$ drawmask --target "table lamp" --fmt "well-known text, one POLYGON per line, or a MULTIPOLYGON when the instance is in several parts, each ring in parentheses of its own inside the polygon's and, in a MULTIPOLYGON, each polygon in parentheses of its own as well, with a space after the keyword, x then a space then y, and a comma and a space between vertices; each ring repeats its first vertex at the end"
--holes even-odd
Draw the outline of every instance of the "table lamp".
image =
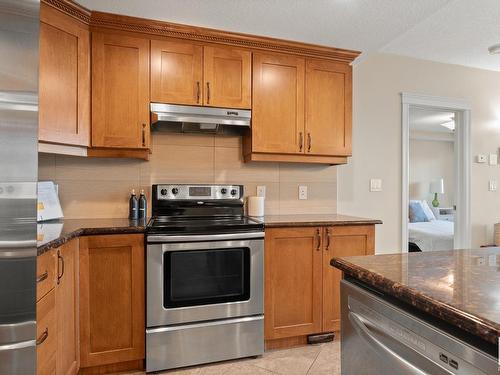
POLYGON ((434 200, 432 202, 433 207, 439 207, 438 193, 439 194, 444 194, 444 180, 445 179, 441 178, 431 182, 430 187, 430 192, 435 195, 434 196, 434 200))

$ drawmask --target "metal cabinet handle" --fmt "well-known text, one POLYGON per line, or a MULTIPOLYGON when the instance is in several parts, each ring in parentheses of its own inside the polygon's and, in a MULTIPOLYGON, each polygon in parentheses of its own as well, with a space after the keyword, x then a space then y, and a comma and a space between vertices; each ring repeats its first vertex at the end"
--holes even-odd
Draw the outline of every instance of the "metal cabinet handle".
POLYGON ((321 248, 321 238, 320 229, 318 229, 320 228, 316 229, 317 247, 316 249, 318 252, 321 248))
POLYGON ((211 103, 210 102, 210 84, 211 83, 207 82, 207 104, 211 103))
POLYGON ((57 282, 58 286, 60 283, 60 281, 64 275, 65 269, 65 265, 64 258, 60 255, 60 251, 57 252, 58 262, 58 263, 57 282), (59 269, 59 264, 61 264, 61 266, 59 269), (61 273, 59 273, 59 271, 61 268, 61 273))
POLYGON ((144 122, 142 125, 142 146, 145 147, 146 145, 146 137, 145 133, 146 125, 144 122))
POLYGON ((198 81, 196 82, 197 88, 197 93, 196 95, 197 99, 197 103, 199 103, 200 99, 200 82, 198 81))
POLYGON ((36 345, 40 345, 48 338, 49 334, 48 328, 45 328, 44 332, 41 334, 39 338, 37 338, 36 343, 36 345))
POLYGON ((309 133, 307 133, 308 141, 308 152, 312 151, 311 150, 312 142, 311 134, 309 133))
POLYGON ((331 238, 330 229, 328 228, 326 228, 326 241, 327 239, 325 250, 328 251, 330 246, 331 238))
POLYGON ((48 277, 48 272, 47 270, 39 276, 37 277, 36 282, 39 283, 47 279, 48 277))
POLYGON ((299 134, 299 151, 302 152, 303 146, 303 134, 301 131, 299 134))

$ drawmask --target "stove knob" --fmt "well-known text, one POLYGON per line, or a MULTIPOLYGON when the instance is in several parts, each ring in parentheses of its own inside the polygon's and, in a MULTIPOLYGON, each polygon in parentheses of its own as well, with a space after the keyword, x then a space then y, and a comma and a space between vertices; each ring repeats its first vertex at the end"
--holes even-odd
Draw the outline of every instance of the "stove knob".
POLYGON ((226 188, 222 188, 221 190, 221 194, 226 194, 227 193, 227 189, 226 188))
POLYGON ((179 191, 178 188, 172 188, 172 194, 176 195, 176 193, 177 195, 179 191))
POLYGON ((166 189, 161 189, 160 193, 164 196, 168 194, 168 190, 166 189))
POLYGON ((230 193, 232 196, 236 196, 237 192, 237 190, 236 189, 232 189, 230 193))

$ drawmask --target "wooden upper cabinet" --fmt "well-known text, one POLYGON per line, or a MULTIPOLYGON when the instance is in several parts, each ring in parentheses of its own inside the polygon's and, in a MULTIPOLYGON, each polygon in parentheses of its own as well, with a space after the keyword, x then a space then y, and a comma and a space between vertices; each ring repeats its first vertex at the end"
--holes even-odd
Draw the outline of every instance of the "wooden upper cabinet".
POLYGON ((222 47, 204 46, 204 97, 203 104, 209 106, 233 108, 251 108, 251 52, 227 47, 222 47))
POLYGON ((295 154, 304 152, 304 86, 305 64, 304 58, 288 55, 254 53, 253 61, 253 99, 252 122, 252 152, 295 154))
POLYGON ((266 229, 265 238, 265 336, 266 340, 284 338, 321 332, 321 307, 322 273, 321 228, 305 227, 303 228, 276 228, 266 229))
POLYGON ((374 254, 375 244, 375 225, 368 225, 366 226, 342 226, 328 227, 324 229, 323 270, 323 331, 340 331, 340 281, 342 278, 342 272, 329 264, 333 257, 365 255, 370 255, 374 254))
POLYGON ((151 40, 151 102, 193 105, 201 105, 203 102, 203 47, 189 42, 170 40, 151 40))
POLYGON ((347 156, 351 155, 351 139, 352 125, 351 121, 352 103, 352 68, 349 64, 320 60, 306 60, 305 87, 305 117, 306 153, 318 155, 347 156))
POLYGON ((82 368, 100 366, 132 361, 142 361, 145 356, 145 290, 144 237, 141 233, 132 235, 109 235, 80 237, 80 359, 82 368))
POLYGON ((120 34, 110 34, 103 32, 92 32, 92 147, 143 149, 149 148, 149 139, 150 135, 149 126, 149 57, 149 39, 136 38, 120 34))
POLYGON ((90 54, 89 31, 88 26, 42 2, 40 15, 39 95, 39 141, 84 146, 89 146, 90 138, 90 54))

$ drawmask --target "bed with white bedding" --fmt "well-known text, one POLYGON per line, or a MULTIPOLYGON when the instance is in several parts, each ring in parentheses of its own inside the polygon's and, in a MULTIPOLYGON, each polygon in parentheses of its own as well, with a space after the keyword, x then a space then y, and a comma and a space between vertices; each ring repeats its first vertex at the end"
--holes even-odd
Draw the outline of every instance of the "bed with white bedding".
POLYGON ((454 245, 454 222, 450 221, 436 220, 431 220, 433 221, 408 223, 409 242, 415 244, 422 251, 449 250, 453 249, 454 245))

